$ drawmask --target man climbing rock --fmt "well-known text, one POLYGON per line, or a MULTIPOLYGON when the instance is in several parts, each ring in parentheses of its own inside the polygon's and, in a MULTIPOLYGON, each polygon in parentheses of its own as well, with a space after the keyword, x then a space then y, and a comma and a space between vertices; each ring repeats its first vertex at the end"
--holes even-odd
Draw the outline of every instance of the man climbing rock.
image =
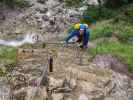
MULTIPOLYGON (((94 21, 91 22, 93 23, 81 22, 78 21, 73 25, 73 29, 70 30, 68 35, 66 39, 65 40, 66 44, 70 43, 71 42, 76 43, 77 41, 80 45, 78 46, 83 49, 86 48, 87 48, 88 43, 90 35, 90 27, 88 27, 92 24, 95 24, 96 23, 95 19, 94 21)), ((90 20, 90 17, 85 17, 82 19, 89 20, 90 20)))

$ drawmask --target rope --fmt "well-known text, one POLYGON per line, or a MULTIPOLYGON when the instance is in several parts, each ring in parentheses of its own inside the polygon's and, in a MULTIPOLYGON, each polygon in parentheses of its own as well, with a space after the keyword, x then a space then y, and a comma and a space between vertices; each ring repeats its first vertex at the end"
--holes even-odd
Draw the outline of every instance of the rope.
MULTIPOLYGON (((66 46, 65 43, 62 43, 58 42, 60 43, 56 42, 58 43, 54 42, 46 42, 46 44, 60 45, 61 45, 62 48, 63 46, 63 51, 61 52, 65 52, 65 48, 72 47, 72 48, 74 52, 74 58, 72 58, 70 62, 66 65, 63 66, 67 67, 69 66, 74 62, 75 58, 77 58, 78 57, 81 51, 81 49, 76 45, 78 44, 70 43, 66 46)), ((32 96, 32 99, 30 100, 35 100, 35 98, 39 90, 39 88, 44 78, 45 77, 46 77, 48 66, 48 59, 50 55, 49 56, 49 51, 48 48, 46 52, 47 54, 47 61, 44 67, 42 75, 41 74, 40 79, 37 84, 36 89, 32 96)), ((81 57, 83 53, 81 53, 80 57, 81 57)))
POLYGON ((31 100, 35 100, 35 98, 38 92, 39 88, 40 87, 42 82, 44 78, 45 77, 46 77, 48 66, 48 58, 49 54, 47 49, 47 61, 45 65, 44 66, 43 72, 41 76, 39 77, 41 77, 38 83, 37 84, 36 90, 35 91, 33 95, 31 100))

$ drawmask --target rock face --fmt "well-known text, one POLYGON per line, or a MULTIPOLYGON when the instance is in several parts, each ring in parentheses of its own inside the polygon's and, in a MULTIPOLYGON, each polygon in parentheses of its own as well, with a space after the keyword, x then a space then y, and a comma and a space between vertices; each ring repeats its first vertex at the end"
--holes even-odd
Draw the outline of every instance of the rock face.
MULTIPOLYGON (((58 0, 37 0, 39 1, 34 0, 30 2, 34 3, 33 4, 33 6, 28 9, 29 10, 23 11, 18 13, 18 16, 13 17, 11 18, 7 18, 10 20, 8 21, 3 22, 1 26, 0 27, 0 31, 2 31, 2 33, 8 33, 6 34, 17 33, 27 33, 32 32, 42 33, 53 33, 51 34, 57 33, 55 34, 63 33, 74 18, 74 16, 80 15, 82 14, 80 10, 76 9, 65 9, 64 7, 64 3, 63 3, 58 0), (8 29, 5 28, 8 27, 8 29), (1 27, 4 26, 6 27, 1 27)), ((17 11, 15 12, 17 13, 17 11)))
POLYGON ((110 54, 105 54, 101 55, 97 55, 93 60, 93 63, 97 65, 98 69, 100 67, 114 70, 115 71, 120 73, 125 74, 130 77, 132 78, 133 77, 132 74, 129 73, 128 68, 127 66, 121 63, 119 59, 115 57, 110 54))
POLYGON ((117 67, 120 66, 125 66, 121 64, 119 60, 118 62, 118 59, 114 57, 113 56, 108 54, 109 55, 104 54, 106 55, 98 55, 94 58, 96 59, 93 59, 93 63, 95 63, 98 67, 107 68, 111 69, 112 66, 116 67, 117 65, 117 67))

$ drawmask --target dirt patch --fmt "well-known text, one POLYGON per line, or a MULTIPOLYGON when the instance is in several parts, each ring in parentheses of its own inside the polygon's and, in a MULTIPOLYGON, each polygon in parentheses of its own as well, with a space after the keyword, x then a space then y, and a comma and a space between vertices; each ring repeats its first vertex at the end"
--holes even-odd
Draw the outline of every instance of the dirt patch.
POLYGON ((93 59, 93 63, 97 65, 99 67, 112 69, 113 70, 120 73, 125 74, 131 78, 133 79, 133 74, 131 74, 128 70, 128 66, 122 63, 118 58, 113 56, 110 54, 101 54, 103 55, 98 55, 93 59))

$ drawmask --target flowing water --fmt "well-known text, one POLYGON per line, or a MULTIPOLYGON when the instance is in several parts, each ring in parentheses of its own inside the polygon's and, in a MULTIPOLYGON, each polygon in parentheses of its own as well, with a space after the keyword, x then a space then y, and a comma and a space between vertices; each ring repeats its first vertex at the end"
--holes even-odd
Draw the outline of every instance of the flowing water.
POLYGON ((41 41, 41 36, 37 34, 26 34, 24 37, 15 39, 13 40, 6 40, 0 39, 0 45, 9 46, 16 47, 21 46, 25 44, 33 44, 37 42, 41 41))

